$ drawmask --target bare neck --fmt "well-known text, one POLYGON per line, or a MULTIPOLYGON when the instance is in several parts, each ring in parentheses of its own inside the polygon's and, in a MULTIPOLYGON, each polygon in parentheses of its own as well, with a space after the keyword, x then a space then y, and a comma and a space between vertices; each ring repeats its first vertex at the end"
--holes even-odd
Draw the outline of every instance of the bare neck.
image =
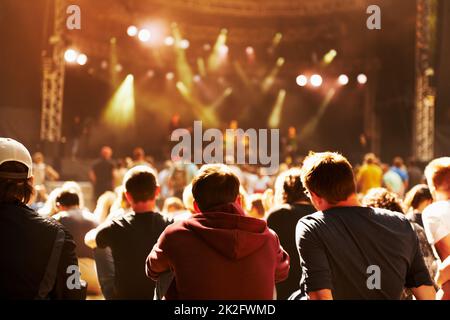
POLYGON ((346 200, 339 202, 335 204, 329 204, 322 210, 325 210, 338 207, 357 207, 361 206, 361 204, 356 194, 353 194, 346 199, 346 200))
POLYGON ((447 192, 436 190, 435 193, 434 197, 436 202, 439 201, 446 201, 450 200, 450 194, 447 192))
POLYGON ((141 213, 150 212, 154 211, 155 207, 155 201, 152 200, 152 201, 141 202, 132 204, 132 208, 135 213, 141 213))

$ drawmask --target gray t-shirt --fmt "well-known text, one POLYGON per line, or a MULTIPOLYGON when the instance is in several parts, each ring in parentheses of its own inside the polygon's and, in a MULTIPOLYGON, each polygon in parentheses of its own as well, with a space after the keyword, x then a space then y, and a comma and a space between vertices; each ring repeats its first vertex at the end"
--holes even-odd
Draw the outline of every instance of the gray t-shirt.
POLYGON ((296 231, 296 241, 298 246, 303 274, 300 284, 300 289, 297 299, 306 297, 307 293, 330 288, 334 299, 400 299, 404 287, 410 288, 433 284, 425 264, 417 236, 405 216, 388 210, 363 207, 339 207, 312 214, 301 219, 298 223, 296 231))

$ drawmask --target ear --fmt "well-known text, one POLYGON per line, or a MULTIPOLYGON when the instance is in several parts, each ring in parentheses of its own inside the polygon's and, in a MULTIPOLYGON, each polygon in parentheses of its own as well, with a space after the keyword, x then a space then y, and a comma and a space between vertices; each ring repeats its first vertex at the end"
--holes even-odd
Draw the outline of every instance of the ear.
POLYGON ((194 209, 196 213, 201 213, 201 211, 198 206, 197 202, 194 200, 193 205, 194 205, 194 209))
POLYGON ((328 204, 325 199, 324 199, 320 197, 316 194, 314 192, 310 191, 311 199, 311 201, 315 208, 319 210, 323 210, 324 207, 328 204))
POLYGON ((33 187, 35 186, 34 183, 34 176, 33 175, 29 178, 28 179, 30 183, 33 187))
POLYGON ((160 194, 161 190, 160 186, 158 186, 160 185, 156 186, 155 193, 155 197, 153 198, 157 199, 160 194))
POLYGON ((125 194, 125 197, 127 201, 130 205, 133 203, 133 199, 130 193, 128 192, 123 193, 125 194))
POLYGON ((238 194, 237 198, 236 196, 235 204, 236 204, 242 207, 242 201, 241 194, 238 194))

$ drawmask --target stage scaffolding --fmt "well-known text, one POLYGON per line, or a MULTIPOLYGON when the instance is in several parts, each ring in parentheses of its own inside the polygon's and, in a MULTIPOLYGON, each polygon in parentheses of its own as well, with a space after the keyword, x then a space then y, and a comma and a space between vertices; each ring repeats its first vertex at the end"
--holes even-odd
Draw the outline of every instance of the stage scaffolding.
POLYGON ((47 50, 43 51, 42 57, 43 63, 42 94, 41 119, 40 137, 43 142, 55 143, 60 142, 62 134, 62 120, 63 102, 64 88, 65 66, 64 55, 66 44, 65 46, 64 34, 66 18, 66 0, 54 0, 53 3, 53 24, 51 32, 47 45, 47 50))
POLYGON ((435 124, 435 103, 436 91, 432 83, 432 79, 434 75, 434 61, 436 33, 437 0, 417 0, 416 34, 415 71, 416 75, 415 102, 413 121, 413 155, 417 160, 425 162, 431 160, 434 156, 435 124))

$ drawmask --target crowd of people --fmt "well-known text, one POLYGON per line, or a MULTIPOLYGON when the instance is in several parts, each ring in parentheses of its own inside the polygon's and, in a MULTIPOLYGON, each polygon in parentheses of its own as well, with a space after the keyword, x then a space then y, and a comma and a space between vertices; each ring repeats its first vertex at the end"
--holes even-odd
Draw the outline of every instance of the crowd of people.
POLYGON ((31 155, 21 142, 0 137, 0 216, 1 252, 8 262, 1 265, 1 296, 10 299, 181 299, 185 300, 208 299, 260 300, 279 299, 450 299, 450 157, 434 159, 422 170, 413 160, 406 163, 398 156, 387 166, 373 154, 366 154, 361 165, 353 167, 343 155, 334 152, 311 153, 300 161, 281 164, 277 174, 269 176, 256 166, 243 165, 207 164, 200 167, 190 163, 169 160, 159 166, 140 148, 135 148, 132 157, 114 162, 112 149, 105 145, 89 173, 96 204, 95 209, 85 206, 85 195, 78 183, 69 180, 54 190, 45 189, 45 179, 58 180, 61 176, 45 162, 42 154, 31 155))

